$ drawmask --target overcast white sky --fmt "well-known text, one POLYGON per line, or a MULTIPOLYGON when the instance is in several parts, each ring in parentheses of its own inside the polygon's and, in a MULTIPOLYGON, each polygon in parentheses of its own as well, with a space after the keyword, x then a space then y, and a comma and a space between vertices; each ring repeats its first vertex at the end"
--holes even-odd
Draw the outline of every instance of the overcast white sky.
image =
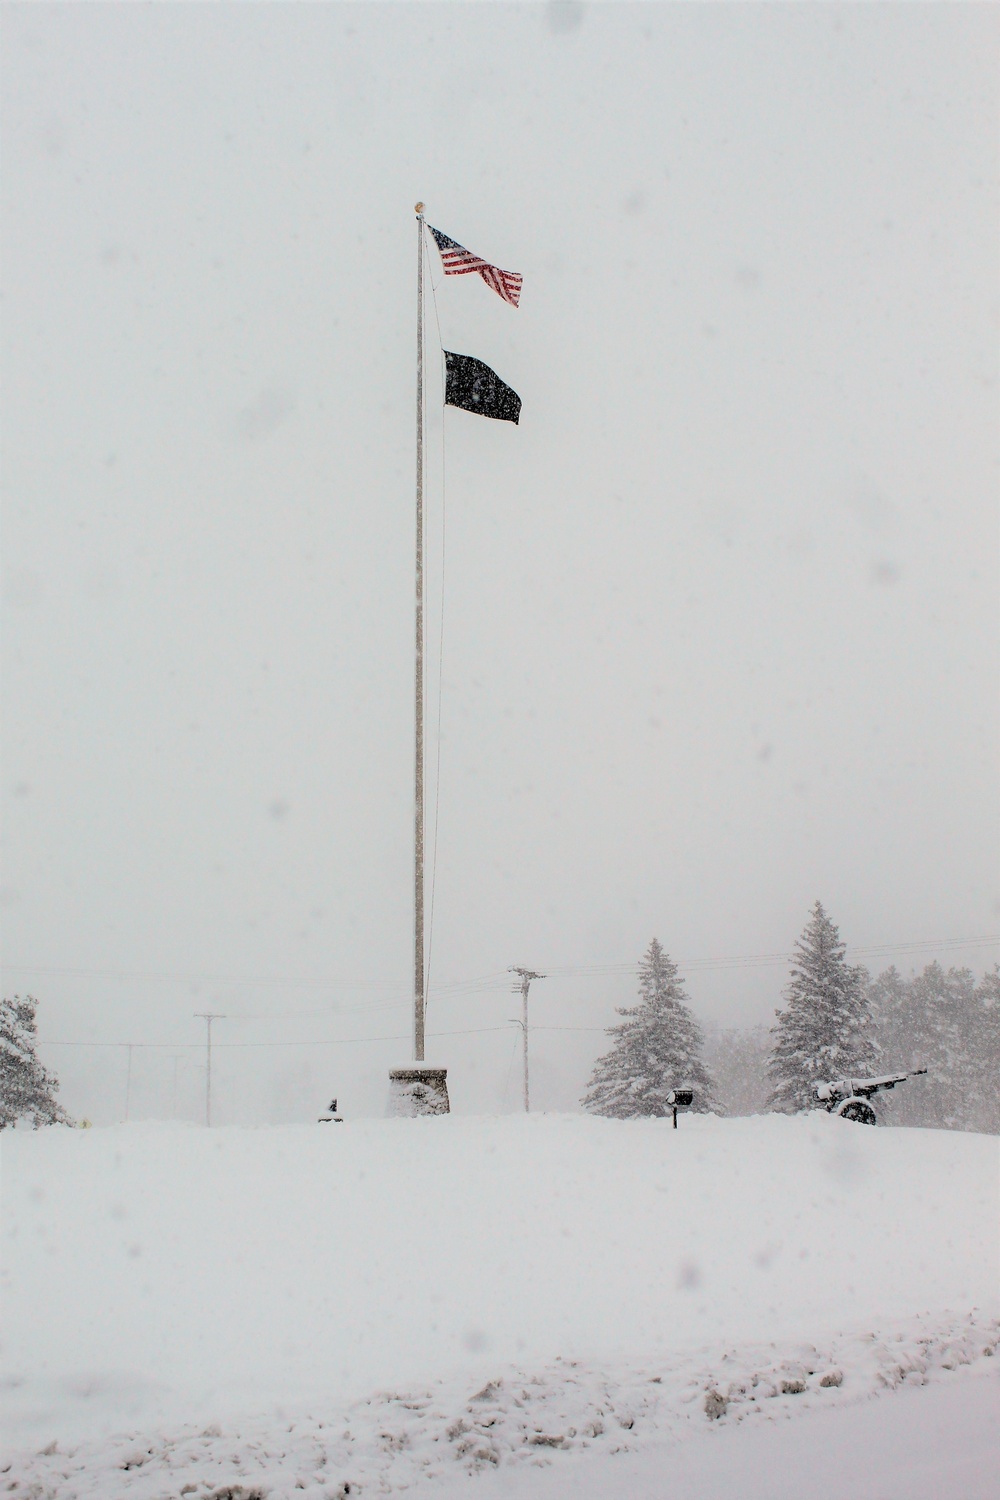
MULTIPOLYGON (((407 1041, 326 1043, 409 1033, 415 199, 444 232, 525 279, 516 313, 472 276, 436 288, 445 346, 488 360, 524 399, 520 428, 449 410, 430 424, 432 651, 440 615, 442 491, 446 524, 440 814, 432 947, 430 1033, 507 1025, 506 966, 563 971, 531 992, 540 1026, 602 1028, 635 991, 628 971, 655 933, 683 968, 696 1014, 720 1025, 769 1021, 787 974, 780 966, 703 967, 699 961, 788 951, 819 896, 854 952, 1000 931, 997 560, 997 8, 990 5, 52 5, 4 6, 5 522, 4 988, 36 993, 45 1040, 170 1043, 134 1057, 132 1113, 198 1113, 200 1010, 225 1011, 219 1042, 296 1042, 219 1053, 220 1119, 311 1118, 334 1091, 351 1113, 381 1111, 387 1066, 407 1060, 407 1041)), ((434 1039, 459 1109, 516 1107, 512 1031, 434 1039)), ((535 1034, 538 1107, 571 1107, 604 1040, 599 1029, 535 1034)), ((122 1113, 124 1053, 52 1047, 69 1107, 108 1120, 122 1113)), ((871 966, 995 961, 998 947, 972 946, 867 957, 871 966)))

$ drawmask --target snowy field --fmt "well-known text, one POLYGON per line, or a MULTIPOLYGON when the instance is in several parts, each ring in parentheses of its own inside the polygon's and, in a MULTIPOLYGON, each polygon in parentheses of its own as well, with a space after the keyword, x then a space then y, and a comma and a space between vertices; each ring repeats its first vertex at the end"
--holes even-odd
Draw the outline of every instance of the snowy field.
POLYGON ((909 1495, 962 1474, 951 1493, 986 1497, 1000 1453, 1000 1142, 993 1136, 868 1128, 819 1115, 744 1119, 619 1122, 576 1116, 361 1121, 335 1126, 211 1130, 161 1124, 4 1134, 3 1158, 5 1492, 41 1499, 336 1497, 413 1488, 414 1495, 561 1497, 666 1495, 681 1474, 687 1499, 757 1494, 745 1481, 747 1465, 768 1475, 770 1498, 828 1494, 829 1471, 804 1489, 812 1455, 881 1452, 889 1488, 853 1470, 852 1495, 896 1494, 904 1466, 909 1495))

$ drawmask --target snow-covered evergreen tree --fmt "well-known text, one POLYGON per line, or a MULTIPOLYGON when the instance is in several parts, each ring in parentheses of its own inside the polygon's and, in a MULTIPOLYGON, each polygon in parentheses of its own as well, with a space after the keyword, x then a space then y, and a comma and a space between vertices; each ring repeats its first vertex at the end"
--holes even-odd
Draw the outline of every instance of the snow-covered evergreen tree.
POLYGON ((671 1090, 685 1085, 694 1089, 693 1111, 707 1112, 716 1108, 713 1080, 701 1057, 703 1034, 691 1011, 676 967, 654 937, 639 966, 641 1004, 631 1008, 616 1008, 623 1021, 607 1029, 615 1044, 597 1063, 582 1102, 584 1109, 600 1115, 621 1118, 668 1115, 672 1109, 666 1098, 671 1090))
POLYGON ((818 900, 793 954, 790 982, 784 993, 785 1009, 776 1011, 777 1023, 772 1029, 773 1044, 768 1066, 773 1083, 770 1101, 771 1110, 788 1113, 817 1106, 814 1083, 849 1076, 870 1076, 876 1072, 880 1056, 867 987, 868 975, 863 968, 848 965, 838 931, 818 900))
POLYGON ((59 1082, 40 1062, 36 1054, 36 1000, 30 996, 14 996, 0 1001, 0 1130, 24 1118, 36 1128, 48 1124, 72 1124, 71 1119, 55 1098, 59 1082))
MULTIPOLYGON (((892 965, 876 977, 869 980, 869 997, 886 1071, 903 1070, 922 1065, 922 1048, 915 1030, 910 982, 892 965)), ((894 1107, 900 1101, 894 1098, 890 1101, 894 1107)))
POLYGON ((1000 1135, 1000 966, 995 966, 993 970, 984 975, 976 990, 977 1010, 973 1044, 977 1063, 975 1084, 966 1128, 1000 1135))
POLYGON ((886 1070, 926 1066, 929 1074, 893 1091, 884 1104, 887 1124, 1000 1132, 1000 972, 988 973, 977 983, 969 968, 945 970, 936 962, 906 980, 892 967, 870 983, 869 991, 886 1070))

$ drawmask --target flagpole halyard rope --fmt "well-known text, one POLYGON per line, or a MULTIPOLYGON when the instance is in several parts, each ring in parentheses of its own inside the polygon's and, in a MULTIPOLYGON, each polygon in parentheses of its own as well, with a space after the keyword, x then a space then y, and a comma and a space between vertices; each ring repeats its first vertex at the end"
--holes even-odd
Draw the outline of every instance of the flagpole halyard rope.
POLYGON ((414 1061, 424 1062, 425 996, 424 940, 424 756, 423 733, 424 707, 423 660, 424 636, 423 596, 424 486, 424 451, 425 403, 423 369, 425 332, 423 275, 425 258, 423 204, 415 204, 418 236, 417 287, 416 495, 415 583, 415 699, 414 846, 414 1061))
MULTIPOLYGON (((433 949, 440 801, 441 751, 442 735, 444 615, 445 593, 446 517, 446 443, 443 417, 444 411, 444 390, 442 377, 441 430, 441 559, 440 567, 441 589, 438 650, 438 671, 437 732, 435 776, 433 846, 431 866, 430 897, 427 936, 427 949, 425 1011, 429 1006, 433 949)), ((440 323, 439 310, 433 276, 428 275, 441 355, 441 372, 443 378, 443 336, 440 323)))
POLYGON ((444 349, 435 281, 427 259, 427 228, 440 251, 444 276, 478 272, 489 287, 513 307, 518 305, 522 282, 520 274, 504 271, 476 256, 425 222, 423 202, 415 205, 418 227, 417 495, 417 595, 415 891, 415 1060, 423 1061, 424 1024, 430 986, 439 837, 442 742, 446 511, 446 448, 443 409, 448 404, 491 418, 518 423, 521 407, 520 397, 480 360, 444 349), (430 284, 442 365, 441 480, 441 592, 438 643, 438 665, 433 842, 425 960, 424 895, 425 856, 424 763, 424 508, 426 395, 423 376, 425 345, 424 288, 425 266, 430 284))

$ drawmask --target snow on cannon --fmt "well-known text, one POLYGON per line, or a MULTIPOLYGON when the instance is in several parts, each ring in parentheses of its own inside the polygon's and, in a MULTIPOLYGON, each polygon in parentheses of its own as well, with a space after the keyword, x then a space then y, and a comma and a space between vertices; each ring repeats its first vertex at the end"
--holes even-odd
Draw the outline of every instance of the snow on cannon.
POLYGON ((903 1072, 871 1078, 845 1078, 829 1082, 820 1082, 815 1085, 817 1099, 824 1103, 827 1111, 843 1118, 874 1126, 877 1122, 875 1111, 868 1101, 873 1095, 883 1089, 890 1090, 910 1077, 927 1073, 927 1067, 914 1069, 909 1073, 903 1072))
POLYGON ((689 1088, 680 1088, 669 1091, 666 1097, 666 1102, 672 1108, 673 1122, 673 1128, 677 1129, 677 1112, 679 1107, 689 1107, 693 1101, 693 1090, 689 1088))

